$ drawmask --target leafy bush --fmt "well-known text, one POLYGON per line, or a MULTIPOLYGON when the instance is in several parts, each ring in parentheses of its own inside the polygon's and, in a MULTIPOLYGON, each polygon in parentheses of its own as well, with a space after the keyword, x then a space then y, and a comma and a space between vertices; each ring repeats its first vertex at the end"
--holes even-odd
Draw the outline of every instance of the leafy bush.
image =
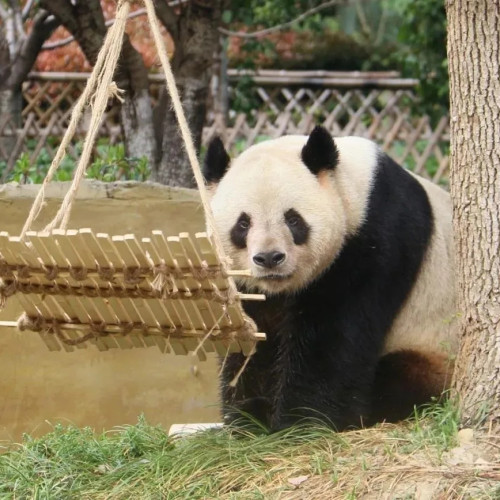
MULTIPOLYGON (((87 169, 86 174, 87 178, 110 182, 120 180, 130 180, 145 181, 150 177, 150 168, 146 157, 132 158, 126 156, 124 145, 121 143, 114 145, 109 144, 107 139, 100 139, 95 148, 93 161, 87 169)), ((35 141, 29 141, 28 146, 28 151, 21 154, 7 178, 7 182, 13 181, 23 184, 38 184, 43 181, 50 167, 52 159, 46 147, 42 149, 34 162, 30 160, 35 141)), ((78 142, 73 148, 73 152, 66 155, 54 176, 53 181, 66 181, 71 180, 82 148, 82 143, 78 142)), ((0 177, 7 166, 5 162, 0 162, 0 177)), ((49 138, 49 144, 57 145, 57 138, 49 138)))
POLYGON ((446 49, 446 12, 443 0, 406 0, 400 4, 403 22, 399 32, 399 39, 401 46, 397 55, 405 75, 420 79, 416 94, 420 97, 419 102, 415 104, 416 110, 419 114, 428 113, 435 121, 449 111, 449 92, 448 65, 446 49))

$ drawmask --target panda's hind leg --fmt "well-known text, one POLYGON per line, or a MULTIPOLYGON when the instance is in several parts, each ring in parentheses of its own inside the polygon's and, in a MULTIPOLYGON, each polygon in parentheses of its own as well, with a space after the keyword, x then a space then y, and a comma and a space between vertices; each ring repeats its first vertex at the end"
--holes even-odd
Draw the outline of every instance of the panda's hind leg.
POLYGON ((445 354, 425 353, 413 350, 400 350, 384 355, 380 360, 377 367, 373 394, 371 423, 384 421, 395 422, 408 417, 413 413, 414 407, 430 402, 434 398, 439 398, 450 385, 453 364, 445 354))

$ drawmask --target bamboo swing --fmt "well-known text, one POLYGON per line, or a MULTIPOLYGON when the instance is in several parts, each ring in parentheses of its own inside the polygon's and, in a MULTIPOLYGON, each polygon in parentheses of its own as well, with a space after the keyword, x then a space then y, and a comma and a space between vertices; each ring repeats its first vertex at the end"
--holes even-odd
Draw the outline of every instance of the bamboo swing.
POLYGON ((34 202, 20 235, 14 236, 0 231, 0 308, 8 298, 15 294, 24 311, 18 321, 1 321, 0 326, 16 326, 21 330, 37 331, 49 350, 74 351, 94 344, 99 350, 157 346, 162 352, 180 354, 195 353, 201 361, 206 359, 206 352, 216 352, 223 357, 230 352, 241 352, 249 358, 254 351, 257 342, 265 339, 265 334, 257 332, 254 322, 244 314, 240 300, 265 300, 263 295, 238 293, 232 277, 248 275, 248 271, 229 271, 227 259, 216 231, 204 182, 157 20, 152 0, 143 0, 151 29, 186 149, 199 190, 209 232, 166 236, 159 230, 146 237, 139 238, 132 234, 110 236, 87 228, 67 229, 68 223, 78 187, 88 165, 106 105, 110 97, 120 98, 121 91, 113 81, 130 7, 130 0, 119 0, 114 24, 109 29, 88 82, 73 111, 69 125, 34 202), (42 231, 32 231, 32 224, 42 209, 46 187, 59 167, 85 108, 90 105, 92 111, 89 128, 71 185, 54 218, 42 231))

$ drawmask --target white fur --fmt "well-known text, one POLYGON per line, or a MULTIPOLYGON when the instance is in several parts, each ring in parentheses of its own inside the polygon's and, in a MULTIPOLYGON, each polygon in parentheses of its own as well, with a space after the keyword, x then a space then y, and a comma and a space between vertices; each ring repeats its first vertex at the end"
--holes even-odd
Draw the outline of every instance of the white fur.
MULTIPOLYGON (((325 270, 337 256, 347 236, 355 233, 363 222, 377 164, 378 147, 371 141, 356 137, 340 137, 334 139, 339 151, 339 163, 333 171, 315 176, 303 164, 300 157, 301 151, 307 140, 307 136, 286 136, 253 146, 232 162, 230 169, 213 191, 212 206, 218 230, 228 255, 232 258, 234 268, 252 270, 253 278, 245 280, 246 284, 269 294, 286 290, 292 292, 304 287, 325 270), (283 275, 293 275, 290 279, 279 281, 259 279, 263 272, 251 259, 257 252, 280 250, 288 255, 280 270, 283 275), (296 246, 284 221, 283 214, 290 208, 297 210, 312 228, 307 244, 296 246), (247 239, 247 248, 241 250, 234 248, 230 238, 230 231, 241 212, 246 212, 253 221, 247 239)), ((433 353, 456 351, 456 333, 454 283, 452 268, 453 255, 450 199, 446 192, 430 182, 415 175, 426 191, 434 212, 435 230, 416 284, 395 320, 386 340, 384 353, 404 348, 433 353)))
POLYGON ((456 352, 458 345, 454 274, 453 269, 453 246, 451 212, 451 202, 448 193, 424 178, 414 175, 426 191, 434 213, 434 231, 433 238, 426 255, 416 284, 395 321, 386 339, 385 352, 389 352, 404 348, 432 353, 441 352, 446 355, 451 355, 456 352))
POLYGON ((318 177, 311 173, 301 161, 301 151, 307 140, 307 136, 286 136, 252 146, 236 159, 215 190, 211 203, 219 234, 235 268, 250 268, 254 278, 246 281, 248 285, 269 293, 285 290, 294 291, 305 286, 326 269, 341 249, 347 236, 355 232, 363 220, 376 162, 376 146, 368 140, 351 137, 335 139, 339 152, 339 164, 334 171, 318 177), (284 281, 261 280, 264 271, 253 263, 252 258, 256 253, 275 250, 286 253, 287 257, 279 270, 279 274, 292 276, 284 281), (284 223, 284 213, 293 207, 305 220, 311 228, 308 243, 298 246, 293 243, 292 235, 284 223), (251 217, 252 223, 247 239, 247 248, 238 251, 231 243, 230 232, 241 212, 245 212, 251 217))

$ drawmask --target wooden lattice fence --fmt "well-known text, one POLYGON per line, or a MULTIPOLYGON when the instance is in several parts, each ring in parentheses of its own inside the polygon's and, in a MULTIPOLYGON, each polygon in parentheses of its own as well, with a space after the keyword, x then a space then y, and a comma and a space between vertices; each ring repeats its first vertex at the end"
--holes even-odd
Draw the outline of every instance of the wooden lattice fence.
MULTIPOLYGON (((258 141, 286 134, 307 134, 316 123, 321 123, 329 129, 333 135, 360 135, 376 141, 399 162, 436 182, 446 183, 448 172, 449 129, 446 115, 434 126, 428 116, 414 117, 409 112, 411 102, 415 99, 414 88, 417 81, 398 78, 396 73, 361 73, 261 71, 254 79, 251 98, 254 105, 251 113, 239 113, 230 110, 227 117, 218 111, 217 101, 208 116, 203 138, 204 145, 216 134, 223 136, 227 147, 235 152, 258 141)), ((8 116, 0 117, 0 137, 11 138, 10 142, 0 142, 0 161, 7 162, 8 170, 22 153, 29 153, 32 162, 43 150, 52 157, 69 120, 72 107, 83 88, 88 75, 80 74, 43 73, 31 75, 24 88, 25 106, 23 110, 23 127, 18 130, 8 116)), ((101 129, 101 135, 108 138, 111 144, 122 141, 118 103, 110 105, 101 129)), ((150 75, 152 101, 158 98, 163 81, 159 75, 150 75)), ((229 75, 229 96, 236 82, 245 75, 232 71, 229 75)), ((76 137, 83 137, 86 130, 86 120, 82 121, 76 137)), ((77 151, 73 149, 68 154, 77 157, 77 151)))

